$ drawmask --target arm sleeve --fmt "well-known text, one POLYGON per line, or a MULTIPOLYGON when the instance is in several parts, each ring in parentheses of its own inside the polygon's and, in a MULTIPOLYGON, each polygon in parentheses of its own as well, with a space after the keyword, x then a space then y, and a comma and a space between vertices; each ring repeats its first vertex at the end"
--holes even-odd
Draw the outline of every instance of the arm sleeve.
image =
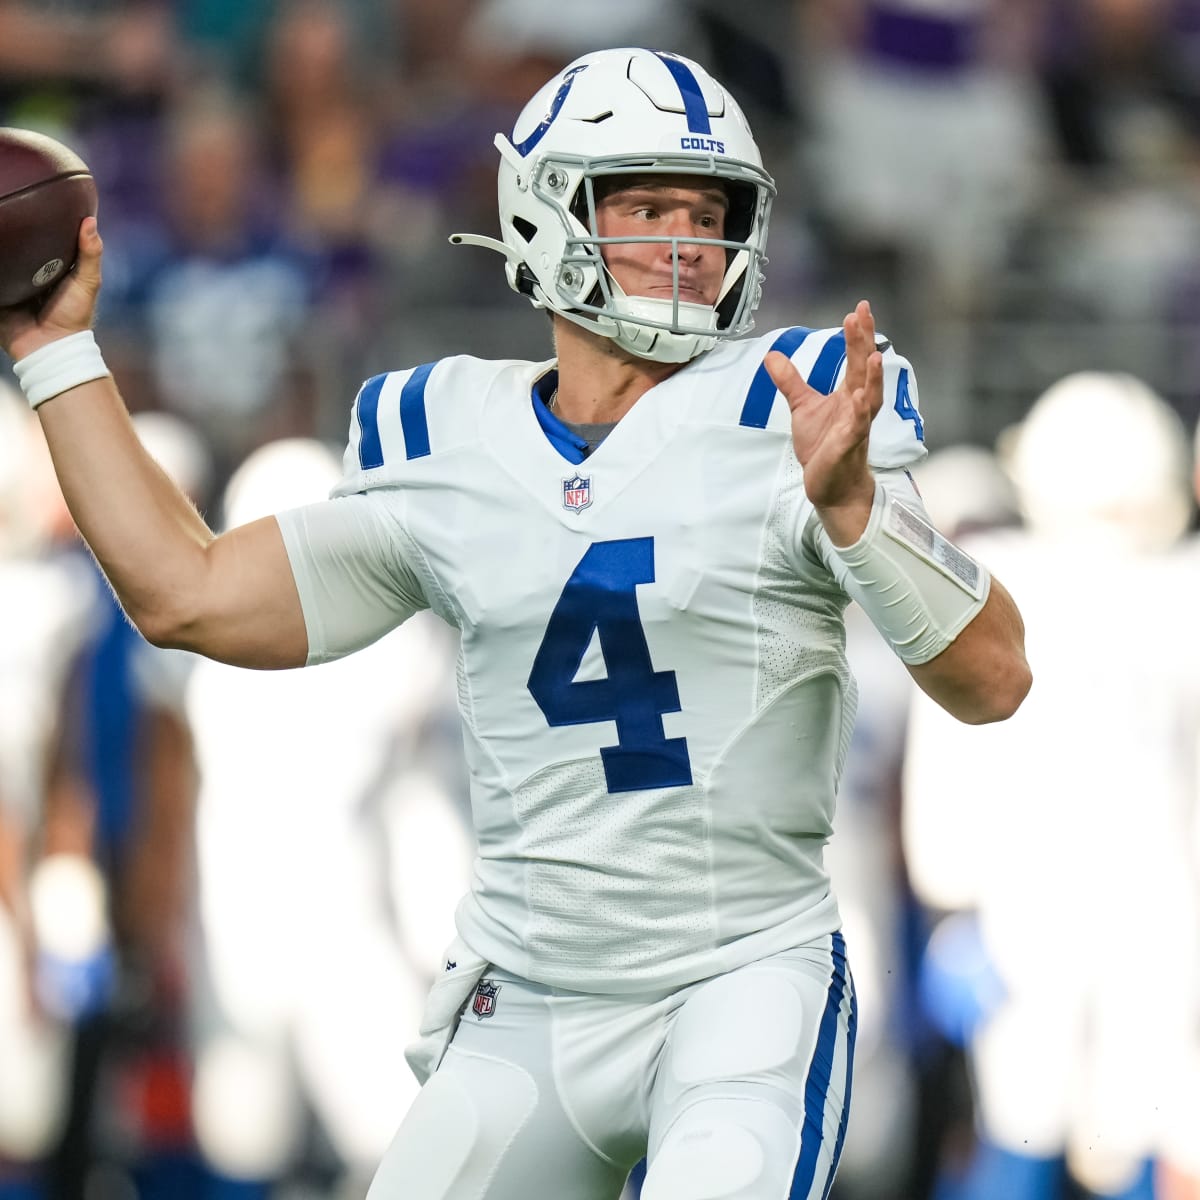
POLYGON ((876 494, 872 514, 860 539, 853 546, 835 547, 814 511, 807 522, 806 535, 821 561, 847 595, 859 604, 902 660, 909 665, 921 665, 943 652, 986 603, 991 579, 985 567, 941 535, 931 523, 917 489, 906 471, 876 471, 876 494))
POLYGON ((397 518, 378 492, 338 498, 282 512, 277 517, 302 605, 309 646, 307 666, 332 661, 372 643, 429 605, 412 562, 417 557, 397 518))

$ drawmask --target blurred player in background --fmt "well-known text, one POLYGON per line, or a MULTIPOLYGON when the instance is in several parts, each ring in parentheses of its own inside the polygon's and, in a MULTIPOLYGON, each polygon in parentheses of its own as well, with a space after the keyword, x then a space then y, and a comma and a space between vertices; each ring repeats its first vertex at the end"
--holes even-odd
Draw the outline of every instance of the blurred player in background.
MULTIPOLYGON (((839 1194, 850 1200, 928 1196, 938 1156, 957 1131, 962 1087, 961 1053, 932 1038, 929 1023, 919 1019, 916 961, 924 931, 923 917, 911 894, 901 839, 901 784, 908 713, 914 688, 903 665, 881 640, 858 604, 846 612, 847 657, 860 690, 853 739, 839 790, 837 835, 827 848, 826 863, 835 887, 848 942, 854 947, 855 979, 860 998, 858 1035, 855 1048, 855 1096, 838 1183, 839 1194)), ((912 472, 934 526, 954 538, 1018 521, 1015 494, 995 455, 977 446, 955 445, 932 451, 912 472)))
POLYGON ((1168 554, 1189 521, 1188 447, 1181 423, 1161 398, 1133 377, 1089 372, 1066 377, 1039 398, 1005 450, 1027 526, 964 538, 963 545, 998 565, 1020 599, 1038 684, 1015 720, 967 735, 920 695, 914 697, 904 783, 905 850, 915 888, 924 903, 948 916, 930 942, 938 979, 961 982, 957 1018, 969 1049, 982 1145, 963 1185, 963 1200, 1054 1200, 1067 1194, 1069 1176, 1097 1197, 1153 1198, 1155 1160, 1194 1162, 1200 1113, 1187 1098, 1196 1050, 1197 925, 1195 845, 1197 732, 1200 728, 1200 664, 1194 610, 1196 583, 1168 554))
MULTIPOLYGON (((65 519, 62 557, 76 568, 87 607, 86 630, 68 663, 48 766, 33 898, 48 907, 54 892, 84 878, 95 880, 94 944, 71 952, 46 947, 42 953, 41 1001, 74 1030, 70 1093, 64 1128, 48 1171, 55 1195, 83 1195, 100 1177, 137 1187, 144 1200, 179 1193, 179 1169, 190 1147, 183 1006, 194 905, 194 813, 196 773, 182 696, 195 656, 152 646, 131 626, 71 525, 60 497, 57 504, 65 519)), ((133 419, 141 443, 172 479, 198 506, 206 505, 213 463, 198 432, 178 417, 146 412, 133 419)))
POLYGON ((39 314, 5 313, 0 338, 46 430, 72 511, 131 617, 151 639, 242 666, 278 668, 330 662, 365 646, 427 607, 461 631, 459 686, 478 846, 470 889, 409 1061, 425 1084, 375 1175, 371 1197, 524 1199, 551 1181, 562 1200, 616 1197, 633 1163, 648 1154, 645 1198, 825 1196, 842 1146, 850 1089, 856 1007, 835 900, 821 859, 853 718, 855 688, 844 657, 844 606, 854 597, 926 692, 961 720, 980 724, 1010 717, 1030 687, 1019 614, 1003 586, 926 524, 906 467, 925 453, 913 368, 879 337, 865 300, 835 329, 787 328, 750 340, 774 186, 736 101, 701 66, 672 54, 624 48, 588 54, 545 83, 498 146, 501 240, 457 235, 502 252, 511 286, 552 315, 556 358, 540 363, 452 358, 371 378, 356 397, 343 479, 330 499, 215 535, 139 449, 90 331, 102 249, 93 223, 82 226, 80 268, 39 314))
MULTIPOLYGON (((30 892, 40 833, 47 774, 63 686, 71 656, 87 631, 88 598, 87 573, 55 553, 61 506, 43 440, 12 389, 0 384, 0 1195, 26 1195, 38 1166, 48 1156, 60 1134, 65 1110, 70 1052, 68 1024, 49 1010, 38 993, 37 966, 54 915, 42 904, 40 945, 30 892)), ((67 880, 67 922, 78 909, 71 902, 94 895, 94 875, 67 880)))
POLYGON ((854 976, 859 1002, 855 1057, 854 1100, 838 1180, 840 1192, 854 1200, 893 1196, 897 1180, 907 1176, 916 1139, 917 1095, 905 1014, 907 978, 904 961, 904 883, 899 848, 899 777, 911 680, 901 661, 888 649, 860 607, 852 604, 846 611, 846 655, 859 691, 853 735, 838 792, 837 835, 826 850, 825 865, 834 883, 847 942, 854 950, 854 976))
MULTIPOLYGON (((468 883, 470 847, 455 804, 423 759, 423 732, 452 692, 451 640, 425 614, 323 672, 251 673, 203 660, 190 681, 187 705, 203 781, 197 810, 202 964, 197 971, 194 1109, 199 1146, 214 1170, 242 1184, 241 1196, 262 1192, 305 1167, 308 1113, 314 1113, 353 1194, 360 1194, 417 1089, 402 1054, 417 1032, 421 997, 442 962, 428 960, 453 933, 453 902, 468 883), (398 924, 391 901, 393 872, 422 897, 420 910, 405 909, 398 924)), ((273 511, 324 497, 340 478, 340 457, 318 440, 285 439, 254 450, 232 476, 222 501, 226 525, 240 525, 273 511)))

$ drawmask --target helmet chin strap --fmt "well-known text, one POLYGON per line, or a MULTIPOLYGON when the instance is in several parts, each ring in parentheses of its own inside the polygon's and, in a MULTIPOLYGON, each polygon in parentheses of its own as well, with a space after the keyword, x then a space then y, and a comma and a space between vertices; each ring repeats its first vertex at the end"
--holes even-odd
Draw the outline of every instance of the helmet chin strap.
POLYGON ((718 309, 720 305, 734 286, 743 277, 749 262, 749 252, 740 249, 734 256, 726 272, 721 288, 714 305, 714 309, 718 309))
POLYGON ((629 296, 608 272, 612 298, 612 317, 600 319, 614 328, 613 338, 621 347, 638 356, 661 362, 687 362, 715 344, 715 333, 718 316, 714 306, 652 297, 629 296), (641 323, 647 320, 668 325, 677 314, 681 323, 691 327, 684 331, 664 329, 641 323))

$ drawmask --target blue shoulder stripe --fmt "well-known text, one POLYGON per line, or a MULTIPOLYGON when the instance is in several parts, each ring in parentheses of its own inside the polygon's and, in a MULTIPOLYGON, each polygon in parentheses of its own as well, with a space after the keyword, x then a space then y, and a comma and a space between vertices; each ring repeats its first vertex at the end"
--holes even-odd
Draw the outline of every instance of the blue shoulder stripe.
POLYGON ((406 456, 409 460, 430 455, 430 448, 425 397, 428 378, 436 362, 425 364, 415 369, 403 388, 400 399, 400 415, 405 444, 406 456))
MULTIPOLYGON (((426 385, 430 374, 436 363, 427 363, 415 369, 402 387, 399 405, 400 422, 404 438, 406 458, 410 460, 431 454, 425 400, 426 385)), ((363 384, 356 401, 356 411, 361 433, 358 454, 360 467, 364 470, 382 467, 385 463, 380 430, 379 400, 382 390, 389 376, 385 373, 372 377, 363 384)))
POLYGON ((378 415, 378 407, 380 394, 387 377, 385 373, 369 378, 363 385, 356 400, 356 411, 361 433, 358 453, 360 466, 364 470, 383 466, 383 455, 379 432, 378 415))
POLYGON ((823 347, 813 367, 809 372, 807 381, 812 388, 827 395, 832 392, 839 372, 846 357, 845 333, 838 331, 823 347))
MULTIPOLYGON (((776 387, 764 364, 760 364, 746 396, 739 422, 741 426, 765 429, 777 391, 776 387)), ((770 348, 791 357, 812 331, 804 327, 795 327, 784 332, 778 337, 770 348)))

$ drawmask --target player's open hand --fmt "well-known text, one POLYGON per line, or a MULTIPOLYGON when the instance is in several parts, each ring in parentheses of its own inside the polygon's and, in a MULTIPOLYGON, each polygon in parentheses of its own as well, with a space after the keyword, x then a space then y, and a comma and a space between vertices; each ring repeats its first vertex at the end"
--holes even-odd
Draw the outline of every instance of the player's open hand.
POLYGON ((0 310, 0 346, 16 361, 48 343, 91 328, 101 281, 102 243, 95 218, 89 216, 80 225, 77 264, 48 295, 34 304, 0 310))
POLYGON ((867 462, 867 446, 871 423, 882 405, 883 383, 882 354, 876 349, 874 320, 868 302, 862 300, 843 322, 846 346, 846 368, 840 385, 828 396, 809 386, 789 358, 776 350, 767 354, 765 365, 774 383, 787 400, 791 411, 794 450, 804 472, 805 490, 835 543, 845 545, 858 539, 870 514, 875 484, 867 462))

